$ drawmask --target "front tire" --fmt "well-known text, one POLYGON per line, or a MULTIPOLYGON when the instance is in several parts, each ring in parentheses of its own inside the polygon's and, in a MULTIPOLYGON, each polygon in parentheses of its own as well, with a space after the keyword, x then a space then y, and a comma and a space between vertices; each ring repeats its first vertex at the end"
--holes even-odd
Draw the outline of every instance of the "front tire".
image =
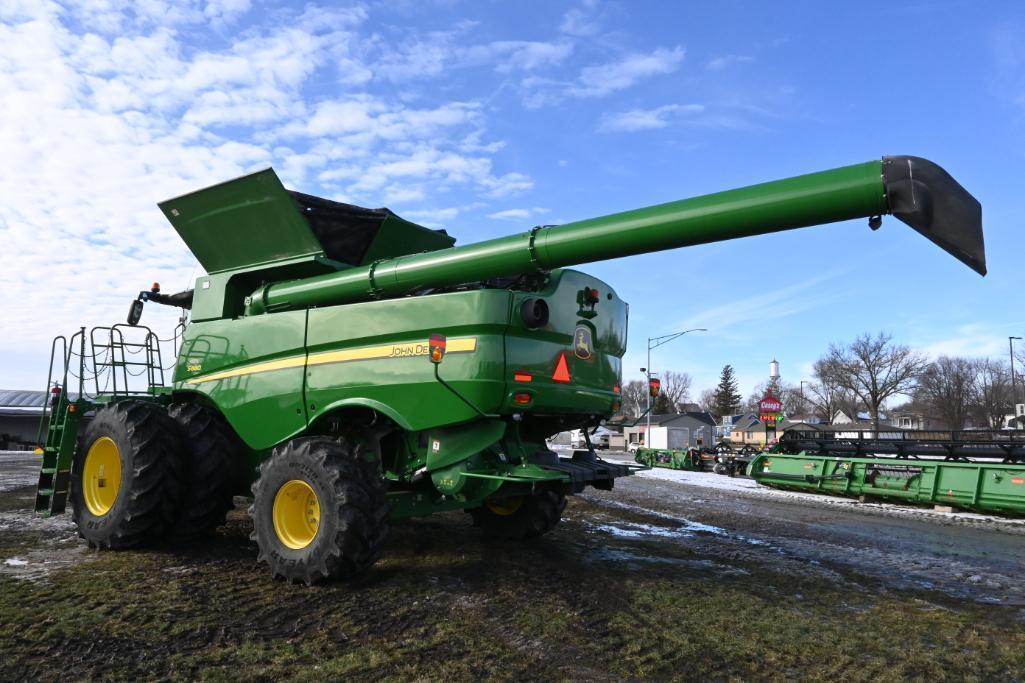
POLYGON ((73 518, 79 533, 92 547, 122 549, 162 539, 175 517, 182 492, 182 447, 176 427, 161 405, 140 401, 121 401, 98 410, 85 431, 76 451, 71 482, 73 518))
POLYGON ((547 533, 557 525, 566 506, 566 498, 564 494, 549 490, 530 496, 518 496, 495 500, 486 499, 480 507, 469 510, 475 526, 480 527, 487 536, 506 539, 519 540, 539 537, 547 533))
POLYGON ((350 579, 366 571, 377 561, 387 534, 388 507, 385 495, 386 483, 381 474, 379 459, 358 439, 323 437, 300 437, 275 448, 270 458, 261 465, 259 480, 253 485, 254 503, 250 510, 254 525, 253 538, 259 546, 259 561, 268 564, 274 576, 309 585, 328 579, 350 579))

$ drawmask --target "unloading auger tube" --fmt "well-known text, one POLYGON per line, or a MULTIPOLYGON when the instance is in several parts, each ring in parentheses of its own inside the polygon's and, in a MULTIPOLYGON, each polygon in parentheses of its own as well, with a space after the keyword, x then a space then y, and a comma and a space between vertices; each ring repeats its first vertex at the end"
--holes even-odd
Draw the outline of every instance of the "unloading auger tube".
POLYGON ((251 314, 401 296, 422 290, 638 254, 867 217, 872 228, 878 228, 882 214, 894 215, 980 274, 986 274, 980 203, 938 165, 916 156, 889 156, 873 161, 561 225, 535 228, 529 232, 458 247, 382 260, 368 265, 323 275, 264 285, 247 298, 247 313, 251 314))

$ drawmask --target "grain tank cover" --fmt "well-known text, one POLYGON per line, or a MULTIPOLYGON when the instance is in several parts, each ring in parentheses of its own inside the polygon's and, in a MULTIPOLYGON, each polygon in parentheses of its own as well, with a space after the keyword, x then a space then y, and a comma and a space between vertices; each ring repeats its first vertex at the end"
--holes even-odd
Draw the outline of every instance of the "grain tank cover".
POLYGON ((257 268, 295 259, 325 257, 349 266, 365 265, 376 260, 451 247, 455 241, 442 230, 431 230, 402 219, 386 208, 368 209, 287 190, 271 168, 159 203, 159 207, 208 273, 257 268))

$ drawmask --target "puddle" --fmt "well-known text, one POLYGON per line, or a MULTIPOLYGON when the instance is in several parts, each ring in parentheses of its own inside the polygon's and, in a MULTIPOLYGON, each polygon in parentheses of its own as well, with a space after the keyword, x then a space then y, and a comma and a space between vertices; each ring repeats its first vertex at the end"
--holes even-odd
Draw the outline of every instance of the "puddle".
POLYGON ((675 527, 651 525, 620 520, 615 524, 599 524, 593 525, 596 530, 623 538, 657 537, 680 538, 692 537, 696 534, 708 534, 739 541, 752 545, 764 547, 779 551, 777 547, 765 541, 733 533, 720 527, 690 520, 686 518, 672 515, 659 511, 614 500, 603 500, 588 498, 589 502, 602 507, 618 508, 651 516, 675 523, 675 527))
POLYGON ((7 558, 0 562, 0 574, 31 581, 43 580, 53 571, 80 564, 89 561, 89 556, 96 556, 83 545, 73 547, 54 550, 33 549, 13 557, 7 558))

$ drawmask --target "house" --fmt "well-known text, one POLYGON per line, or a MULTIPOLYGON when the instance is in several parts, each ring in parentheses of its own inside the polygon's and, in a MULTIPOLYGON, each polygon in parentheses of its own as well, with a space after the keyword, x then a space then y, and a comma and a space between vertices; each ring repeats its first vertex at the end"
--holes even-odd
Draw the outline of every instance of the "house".
POLYGON ((914 410, 899 410, 891 412, 890 417, 889 424, 904 430, 940 430, 949 429, 948 425, 941 419, 929 416, 925 412, 914 410))
POLYGON ((731 425, 728 435, 729 440, 734 443, 746 443, 747 438, 753 440, 756 438, 753 432, 757 431, 756 426, 762 424, 757 414, 753 413, 748 413, 736 416, 731 425))
POLYGON ((716 426, 715 434, 716 442, 729 437, 734 425, 745 419, 749 420, 752 419, 757 420, 757 415, 754 413, 741 413, 739 414, 723 416, 719 425, 716 426))
MULTIPOLYGON (((871 425, 873 419, 871 412, 862 410, 857 411, 850 414, 843 410, 838 410, 834 415, 831 424, 864 424, 871 425)), ((879 418, 881 423, 887 422, 888 418, 886 413, 880 411, 879 418)))
MULTIPOLYGON (((705 445, 712 445, 715 440, 715 421, 711 414, 705 411, 687 411, 689 412, 655 415, 651 415, 651 426, 672 427, 688 429, 690 446, 705 445)), ((623 425, 623 437, 626 444, 633 442, 645 444, 646 419, 642 419, 636 426, 623 425)), ((610 423, 609 428, 616 427, 610 423)))
POLYGON ((820 425, 811 424, 807 422, 786 420, 775 423, 774 428, 754 416, 754 420, 743 420, 735 424, 734 428, 730 435, 730 441, 733 446, 744 445, 751 445, 762 447, 774 444, 785 432, 793 430, 802 431, 813 431, 819 429, 820 425))

